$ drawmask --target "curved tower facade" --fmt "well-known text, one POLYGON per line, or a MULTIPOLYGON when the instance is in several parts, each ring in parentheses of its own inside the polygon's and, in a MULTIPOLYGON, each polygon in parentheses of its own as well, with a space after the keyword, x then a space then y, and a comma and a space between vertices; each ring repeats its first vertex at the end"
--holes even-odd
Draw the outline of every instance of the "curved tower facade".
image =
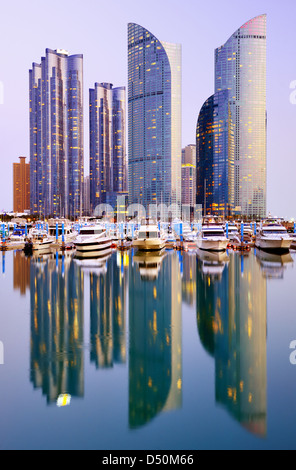
POLYGON ((227 89, 216 93, 209 98, 203 105, 200 112, 197 124, 196 135, 196 167, 198 168, 196 180, 197 196, 197 204, 202 204, 204 208, 204 215, 209 214, 217 215, 224 217, 231 214, 234 206, 234 157, 233 134, 233 126, 230 112, 229 97, 229 93, 227 89))
POLYGON ((224 45, 215 50, 215 93, 224 90, 229 90, 229 98, 230 110, 234 127, 235 181, 234 189, 235 193, 235 206, 244 215, 251 217, 265 217, 266 213, 266 15, 261 15, 249 21, 237 30, 224 45))
POLYGON ((128 121, 129 197, 129 204, 137 203, 141 204, 147 209, 149 205, 160 204, 181 204, 181 45, 161 42, 147 30, 136 24, 128 24, 128 121))

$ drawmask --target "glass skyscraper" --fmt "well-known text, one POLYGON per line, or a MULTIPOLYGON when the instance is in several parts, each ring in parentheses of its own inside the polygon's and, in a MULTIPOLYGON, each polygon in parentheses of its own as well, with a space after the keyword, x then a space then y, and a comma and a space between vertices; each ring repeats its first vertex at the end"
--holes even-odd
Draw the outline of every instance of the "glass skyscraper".
POLYGON ((237 30, 224 45, 215 50, 215 93, 224 90, 229 90, 229 100, 231 116, 234 126, 234 188, 235 206, 244 215, 252 217, 264 217, 266 213, 266 15, 261 15, 249 21, 237 30))
POLYGON ((102 203, 115 204, 116 195, 127 192, 127 174, 126 145, 125 141, 126 137, 125 123, 126 103, 126 91, 125 87, 113 88, 113 85, 109 83, 95 83, 94 88, 89 90, 90 122, 90 187, 91 211, 94 211, 97 205, 102 203))
POLYGON ((61 216, 77 218, 82 214, 82 187, 84 174, 83 135, 83 56, 79 54, 70 56, 67 51, 46 49, 46 56, 41 58, 41 64, 33 63, 32 68, 29 73, 30 99, 30 147, 31 213, 40 216, 61 216))
POLYGON ((129 204, 141 203, 147 210, 149 205, 162 204, 181 204, 181 46, 159 41, 154 35, 144 28, 131 22, 128 26, 128 125, 129 129, 128 158, 129 164, 129 204))
POLYGON ((204 209, 204 215, 209 214, 219 215, 223 217, 230 215, 232 213, 234 202, 234 160, 233 127, 230 113, 229 94, 228 90, 224 90, 216 93, 209 98, 203 105, 200 112, 197 124, 196 135, 196 166, 198 170, 196 178, 197 198, 196 202, 203 205, 204 209))
POLYGON ((196 205, 196 146, 191 144, 185 147, 182 151, 182 168, 181 173, 182 177, 181 192, 182 198, 181 196, 182 205, 188 205, 192 207, 196 205))

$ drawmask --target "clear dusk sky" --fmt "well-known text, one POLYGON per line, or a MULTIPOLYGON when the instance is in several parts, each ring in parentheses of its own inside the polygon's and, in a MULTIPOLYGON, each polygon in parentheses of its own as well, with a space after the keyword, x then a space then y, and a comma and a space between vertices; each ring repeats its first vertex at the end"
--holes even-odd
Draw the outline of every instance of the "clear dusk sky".
POLYGON ((29 70, 33 62, 39 63, 47 48, 68 50, 70 54, 82 53, 84 57, 84 92, 85 114, 84 120, 85 174, 88 174, 88 90, 97 82, 111 82, 115 86, 127 86, 127 23, 132 22, 137 23, 149 30, 161 41, 182 43, 182 146, 195 142, 195 130, 199 112, 204 102, 214 91, 214 50, 225 43, 236 29, 255 16, 266 13, 267 20, 267 209, 272 215, 296 218, 296 104, 292 104, 290 96, 293 91, 290 87, 291 82, 296 81, 296 61, 295 57, 296 33, 296 0, 213 0, 209 1, 191 0, 52 0, 48 1, 32 0, 13 0, 6 2, 2 0, 0 12, 0 80, 4 89, 4 101, 0 106, 0 210, 12 210, 13 200, 12 163, 18 161, 18 156, 27 156, 29 162, 29 70))

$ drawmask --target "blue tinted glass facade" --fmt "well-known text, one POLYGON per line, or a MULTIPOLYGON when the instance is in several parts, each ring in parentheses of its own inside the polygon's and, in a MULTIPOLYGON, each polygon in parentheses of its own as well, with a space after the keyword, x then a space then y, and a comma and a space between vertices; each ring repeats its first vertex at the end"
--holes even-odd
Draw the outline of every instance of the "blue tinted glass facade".
POLYGON ((31 213, 38 216, 53 217, 63 216, 77 218, 82 214, 82 189, 84 169, 83 144, 83 59, 82 55, 69 56, 66 51, 54 51, 46 48, 46 56, 41 58, 41 64, 34 63, 29 73, 30 81, 30 149, 31 179, 31 213))
POLYGON ((235 168, 235 206, 244 215, 251 217, 265 217, 266 213, 266 15, 261 15, 249 21, 236 31, 224 45, 215 50, 215 92, 223 90, 229 90, 229 99, 230 109, 234 126, 235 168))
POLYGON ((151 204, 168 204, 181 202, 181 46, 173 44, 162 43, 152 34, 141 26, 134 24, 128 24, 128 115, 129 141, 128 148, 129 170, 129 203, 139 203, 147 208, 151 204))
POLYGON ((116 200, 116 194, 127 192, 127 164, 126 157, 125 128, 126 99, 125 92, 125 87, 113 88, 113 85, 109 83, 96 83, 94 88, 90 90, 89 94, 90 116, 90 193, 91 211, 94 211, 97 205, 104 203, 109 203, 116 200))
POLYGON ((196 136, 196 161, 197 173, 196 177, 197 197, 197 204, 202 204, 205 208, 204 213, 218 215, 225 217, 232 214, 234 199, 234 158, 233 129, 230 111, 228 90, 224 90, 213 95, 205 102, 201 109, 197 123, 196 136))

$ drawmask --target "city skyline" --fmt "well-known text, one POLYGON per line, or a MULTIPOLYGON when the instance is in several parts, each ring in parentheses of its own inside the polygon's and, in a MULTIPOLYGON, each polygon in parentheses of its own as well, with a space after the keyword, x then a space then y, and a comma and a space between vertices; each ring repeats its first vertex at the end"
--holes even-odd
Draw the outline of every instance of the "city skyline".
MULTIPOLYGON (((109 81, 117 85, 126 84, 126 70, 125 57, 119 57, 126 48, 126 26, 131 20, 145 26, 157 36, 173 42, 182 43, 183 57, 183 116, 182 147, 194 142, 196 119, 198 111, 213 89, 213 49, 223 42, 236 29, 250 19, 266 12, 268 20, 268 40, 267 81, 269 88, 268 112, 267 195, 267 212, 271 210, 274 215, 295 216, 293 206, 289 204, 288 194, 292 183, 291 176, 286 172, 286 168, 292 168, 294 148, 290 139, 283 141, 287 131, 292 128, 292 120, 295 110, 290 100, 290 84, 295 77, 290 61, 282 62, 283 67, 276 67, 275 60, 280 49, 283 53, 282 57, 288 57, 293 37, 287 16, 283 10, 264 2, 258 3, 252 2, 236 11, 231 18, 223 17, 223 21, 219 21, 219 7, 217 2, 215 12, 211 20, 217 27, 213 34, 203 44, 202 39, 202 29, 190 30, 191 19, 188 13, 181 12, 181 16, 168 12, 168 21, 162 22, 161 13, 169 3, 165 1, 159 5, 160 13, 156 20, 149 16, 144 20, 139 6, 133 10, 134 2, 129 1, 120 7, 115 20, 121 25, 115 35, 119 45, 118 53, 111 47, 113 54, 110 61, 110 49, 104 54, 101 47, 95 59, 88 55, 91 49, 88 35, 68 39, 67 34, 53 33, 47 30, 44 35, 39 28, 40 40, 29 49, 30 39, 26 38, 25 55, 13 64, 2 47, 3 63, 20 72, 14 75, 18 80, 19 100, 16 102, 10 91, 10 84, 7 79, 6 66, 2 78, 4 89, 4 103, 0 106, 1 126, 3 131, 10 122, 10 126, 1 143, 2 154, 7 156, 4 163, 5 174, 11 173, 11 163, 21 154, 28 155, 28 125, 27 108, 23 106, 27 96, 24 74, 35 56, 39 56, 46 47, 64 47, 72 52, 78 51, 87 56, 87 77, 83 86, 89 88, 94 80, 109 81), (190 74, 194 69, 191 61, 193 50, 197 58, 196 62, 200 65, 198 75, 190 74), (278 165, 279 155, 286 156, 286 165, 278 165), (12 135, 12 130, 18 133, 18 138, 8 144, 8 140, 12 135), (285 128, 279 120, 279 116, 284 113, 286 118, 285 128), (12 126, 12 114, 16 109, 18 118, 12 126), (185 29, 182 22, 186 17, 189 28, 185 29), (30 61, 26 60, 26 70, 22 66, 29 53, 30 61), (97 68, 100 73, 90 73, 92 68, 97 68), (285 39, 283 48, 283 32, 285 32, 285 39), (272 191, 273 186, 279 191, 272 191)), ((2 181, 0 195, 1 205, 0 209, 10 210, 12 206, 12 192, 2 181)), ((207 17, 208 6, 202 6, 197 26, 201 26, 202 18, 207 17)), ((5 12, 7 20, 12 19, 12 11, 7 7, 5 12)), ((193 12, 197 11, 193 2, 186 2, 193 12)), ((88 150, 85 154, 86 171, 87 175, 88 150)), ((295 8, 292 2, 289 6, 289 13, 295 8)), ((8 38, 11 37, 5 26, 4 31, 8 38)), ((85 144, 87 144, 87 129, 85 129, 85 144)), ((12 48, 17 43, 12 40, 12 48)), ((107 16, 111 18, 111 10, 107 16)))

